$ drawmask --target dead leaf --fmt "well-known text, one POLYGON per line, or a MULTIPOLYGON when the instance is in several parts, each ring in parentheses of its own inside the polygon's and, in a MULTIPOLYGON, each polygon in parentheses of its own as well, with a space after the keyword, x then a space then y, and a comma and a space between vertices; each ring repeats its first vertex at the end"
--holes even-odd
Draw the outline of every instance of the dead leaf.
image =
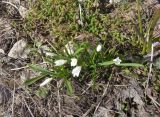
POLYGON ((94 116, 92 117, 111 117, 113 116, 109 115, 109 113, 108 109, 107 109, 103 107, 99 107, 94 116))

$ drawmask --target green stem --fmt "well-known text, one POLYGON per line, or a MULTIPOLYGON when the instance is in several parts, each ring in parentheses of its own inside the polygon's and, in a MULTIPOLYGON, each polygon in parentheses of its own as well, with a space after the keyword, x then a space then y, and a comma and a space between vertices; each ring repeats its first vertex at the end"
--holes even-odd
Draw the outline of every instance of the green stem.
POLYGON ((147 44, 145 40, 144 39, 143 46, 142 55, 144 55, 146 51, 147 45, 145 44, 147 44))
POLYGON ((142 22, 140 10, 140 0, 136 0, 137 4, 138 12, 138 17, 139 29, 142 36, 143 33, 142 26, 142 22))
POLYGON ((146 51, 146 44, 143 32, 142 21, 140 9, 140 5, 141 1, 140 0, 136 0, 137 4, 138 12, 138 22, 140 35, 140 40, 138 41, 143 42, 143 48, 142 53, 143 55, 146 51))
POLYGON ((94 65, 95 58, 97 54, 97 52, 95 50, 92 58, 92 62, 94 65))

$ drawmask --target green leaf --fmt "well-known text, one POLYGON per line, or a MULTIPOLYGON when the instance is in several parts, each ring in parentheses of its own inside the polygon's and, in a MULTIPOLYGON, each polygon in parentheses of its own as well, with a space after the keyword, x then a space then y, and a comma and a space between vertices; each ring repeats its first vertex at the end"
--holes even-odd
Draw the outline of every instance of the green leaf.
POLYGON ((114 61, 105 61, 107 62, 99 63, 97 63, 101 66, 108 66, 114 64, 114 61))
POLYGON ((152 39, 153 35, 154 29, 157 23, 160 18, 160 9, 157 9, 154 14, 149 23, 149 25, 147 29, 148 29, 147 32, 147 36, 149 37, 146 37, 150 40, 148 41, 152 41, 149 39, 152 39))
POLYGON ((158 68, 156 69, 160 69, 160 57, 156 59, 155 66, 158 68))
MULTIPOLYGON (((160 41, 160 37, 157 37, 153 39, 153 43, 154 42, 160 41)), ((159 33, 159 35, 160 35, 160 34, 159 33)))
POLYGON ((75 55, 79 54, 80 52, 84 50, 84 48, 78 48, 74 54, 75 55))
POLYGON ((49 91, 48 88, 43 87, 39 88, 36 92, 36 94, 38 97, 45 98, 47 96, 49 91))
POLYGON ((119 63, 121 64, 117 64, 117 66, 121 66, 130 67, 145 67, 141 64, 135 63, 119 63))
POLYGON ((69 95, 73 94, 73 90, 71 82, 72 81, 66 80, 65 83, 67 90, 67 92, 69 95))
POLYGON ((44 75, 36 77, 35 77, 31 79, 25 81, 24 84, 27 85, 31 85, 44 77, 46 76, 44 75))
POLYGON ((52 74, 54 73, 50 71, 39 66, 35 65, 29 65, 30 68, 38 72, 40 72, 44 74, 52 74))

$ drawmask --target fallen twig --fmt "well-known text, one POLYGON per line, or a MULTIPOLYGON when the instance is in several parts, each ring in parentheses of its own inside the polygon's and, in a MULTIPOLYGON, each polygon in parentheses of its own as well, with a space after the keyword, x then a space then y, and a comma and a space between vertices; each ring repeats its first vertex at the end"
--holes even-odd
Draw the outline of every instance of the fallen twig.
POLYGON ((100 100, 97 105, 95 110, 94 113, 95 114, 99 107, 99 106, 101 103, 106 94, 109 84, 109 81, 105 89, 104 90, 103 94, 100 100))
POLYGON ((24 101, 27 108, 30 113, 31 116, 34 117, 33 113, 32 112, 27 103, 25 99, 23 97, 23 101, 24 101))
POLYGON ((8 4, 12 6, 19 11, 19 8, 17 6, 10 2, 4 1, 1 2, 7 4, 8 4))
POLYGON ((14 117, 14 108, 15 96, 15 75, 14 77, 14 81, 13 85, 14 83, 13 91, 12 104, 11 109, 12 107, 12 117, 14 117))
POLYGON ((57 92, 58 104, 59 113, 59 117, 62 117, 61 110, 61 101, 60 94, 59 90, 63 82, 63 79, 59 81, 58 80, 57 85, 58 91, 57 92))
POLYGON ((94 105, 93 105, 89 108, 85 114, 84 113, 82 117, 86 117, 92 110, 92 108, 93 110, 95 106, 96 107, 94 113, 94 115, 97 110, 98 110, 99 106, 101 103, 106 94, 109 84, 109 81, 105 89, 104 90, 103 94, 99 101, 94 105))
MULTIPOLYGON (((14 68, 10 70, 15 71, 27 68, 30 66, 26 65, 28 66, 18 67, 20 68, 14 68)), ((34 65, 39 65, 46 64, 49 62, 41 62, 43 63, 36 64, 34 65)))

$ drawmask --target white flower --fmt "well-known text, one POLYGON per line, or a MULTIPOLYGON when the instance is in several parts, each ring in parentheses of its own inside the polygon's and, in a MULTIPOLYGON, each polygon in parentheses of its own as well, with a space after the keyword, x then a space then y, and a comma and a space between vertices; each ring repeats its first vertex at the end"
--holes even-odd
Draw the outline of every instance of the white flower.
POLYGON ((61 60, 58 60, 54 62, 55 64, 55 66, 60 66, 64 65, 67 61, 68 60, 59 59, 61 60))
POLYGON ((75 58, 71 58, 71 66, 76 66, 77 64, 77 59, 75 58))
POLYGON ((71 42, 67 42, 69 43, 65 45, 66 51, 64 48, 64 52, 66 52, 67 49, 67 53, 70 55, 74 54, 73 46, 73 42, 69 41, 71 42))
POLYGON ((40 84, 40 87, 42 87, 50 82, 51 82, 52 78, 47 78, 45 81, 40 84))
POLYGON ((118 56, 117 58, 112 61, 117 65, 119 65, 120 64, 122 60, 120 59, 119 58, 118 56))
POLYGON ((45 52, 46 56, 48 56, 52 57, 56 55, 57 54, 55 54, 52 52, 45 52))
POLYGON ((121 2, 121 0, 109 0, 109 2, 110 4, 117 3, 121 2))
POLYGON ((96 49, 97 52, 100 52, 102 48, 102 46, 103 45, 99 44, 96 49))
POLYGON ((76 66, 72 71, 72 72, 73 77, 78 77, 80 73, 81 69, 81 66, 76 66))

